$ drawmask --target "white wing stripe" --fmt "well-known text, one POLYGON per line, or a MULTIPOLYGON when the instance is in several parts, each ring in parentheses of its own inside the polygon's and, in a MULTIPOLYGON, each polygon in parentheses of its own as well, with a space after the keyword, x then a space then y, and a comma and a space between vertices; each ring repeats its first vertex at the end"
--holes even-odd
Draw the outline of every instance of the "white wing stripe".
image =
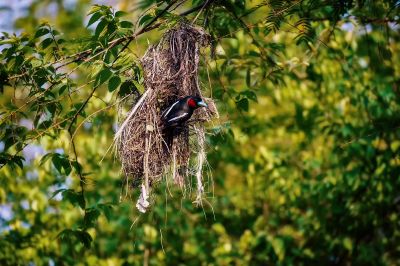
POLYGON ((166 117, 172 109, 179 101, 176 102, 161 116, 166 117))
POLYGON ((185 113, 181 115, 173 118, 168 121, 169 122, 177 120, 184 117, 188 115, 188 113, 185 113))

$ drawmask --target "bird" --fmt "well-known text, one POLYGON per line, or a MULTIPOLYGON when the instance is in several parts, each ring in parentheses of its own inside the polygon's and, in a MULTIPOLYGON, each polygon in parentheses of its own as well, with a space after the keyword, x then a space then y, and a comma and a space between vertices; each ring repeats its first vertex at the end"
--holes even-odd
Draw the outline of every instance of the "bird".
POLYGON ((195 96, 187 96, 182 98, 175 102, 165 110, 161 113, 161 118, 166 128, 176 127, 184 123, 189 120, 193 113, 195 109, 202 107, 208 107, 206 103, 202 99, 201 97, 195 96))

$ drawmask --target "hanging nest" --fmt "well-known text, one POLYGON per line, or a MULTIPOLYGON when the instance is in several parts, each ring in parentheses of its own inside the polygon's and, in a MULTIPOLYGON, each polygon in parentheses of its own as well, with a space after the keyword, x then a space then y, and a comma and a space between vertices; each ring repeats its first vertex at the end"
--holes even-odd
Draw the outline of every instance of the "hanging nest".
POLYGON ((149 205, 149 197, 150 189, 164 177, 171 177, 174 183, 182 188, 186 188, 192 175, 196 177, 197 187, 196 203, 200 203, 204 191, 202 181, 203 166, 206 162, 205 145, 205 131, 203 123, 218 115, 214 102, 210 99, 203 98, 198 79, 198 68, 200 53, 200 49, 210 45, 210 36, 202 29, 186 24, 180 24, 166 32, 158 44, 150 47, 141 60, 143 68, 145 90, 143 94, 128 113, 115 136, 116 149, 122 164, 122 169, 128 181, 126 184, 140 184, 141 193, 136 205, 140 212, 146 212, 149 205), (210 107, 197 109, 190 120, 177 130, 168 130, 164 128, 160 118, 163 111, 179 99, 188 95, 201 96, 210 107), (196 156, 196 160, 191 164, 190 159, 192 154, 196 156))

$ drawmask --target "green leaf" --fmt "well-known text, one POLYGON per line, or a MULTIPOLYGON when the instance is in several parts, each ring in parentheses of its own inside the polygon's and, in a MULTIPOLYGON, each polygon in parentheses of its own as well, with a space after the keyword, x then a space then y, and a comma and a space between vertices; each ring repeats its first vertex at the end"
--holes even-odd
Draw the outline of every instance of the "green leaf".
POLYGON ((120 87, 118 94, 120 97, 124 97, 129 94, 135 89, 137 90, 137 89, 135 85, 132 81, 124 81, 120 87))
POLYGON ((57 238, 60 238, 62 240, 69 239, 74 235, 74 231, 70 229, 64 229, 64 230, 60 232, 57 236, 57 238))
POLYGON ((106 217, 107 220, 109 221, 111 218, 111 211, 113 206, 111 205, 113 204, 98 204, 97 206, 103 213, 106 217))
POLYGON ((66 189, 62 188, 64 189, 59 189, 55 191, 54 191, 52 195, 49 199, 53 199, 56 195, 65 191, 66 190, 68 189, 66 189))
POLYGON ((60 95, 64 93, 68 88, 68 86, 69 85, 65 84, 61 86, 58 92, 59 94, 60 95))
POLYGON ((99 72, 96 77, 95 84, 95 86, 99 86, 106 82, 112 75, 113 74, 110 69, 106 68, 105 68, 99 72))
POLYGON ((119 18, 120 17, 125 16, 129 13, 122 11, 118 11, 115 13, 115 17, 119 18))
POLYGON ((90 248, 91 244, 91 243, 93 240, 91 236, 87 231, 79 230, 64 229, 64 230, 60 232, 56 237, 62 240, 70 240, 75 239, 77 240, 85 246, 85 248, 90 248))
POLYGON ((76 229, 75 234, 77 238, 85 247, 86 248, 90 248, 91 244, 91 243, 93 240, 91 236, 88 232, 79 230, 77 230, 76 229))
POLYGON ((51 158, 53 157, 54 153, 48 153, 44 155, 40 161, 40 166, 41 166, 47 161, 51 158))
POLYGON ((254 91, 250 90, 248 90, 241 92, 240 95, 246 97, 246 98, 255 102, 258 102, 256 93, 254 91))
POLYGON ((239 110, 245 111, 247 112, 249 108, 249 102, 247 98, 244 98, 240 99, 240 100, 236 102, 236 105, 239 110))
POLYGON ((153 20, 153 16, 149 14, 147 14, 143 16, 139 21, 139 25, 141 26, 145 24, 146 22, 151 20, 152 18, 153 20))
POLYGON ((63 201, 64 200, 66 200, 75 206, 79 206, 81 209, 85 209, 85 201, 82 194, 71 189, 67 189, 62 192, 63 201))
MULTIPOLYGON (((71 163, 65 154, 54 153, 50 155, 52 156, 52 162, 54 166, 60 174, 63 174, 68 175, 70 174, 72 170, 71 163)), ((46 156, 43 157, 41 162, 43 162, 47 160, 46 156)))
POLYGON ((46 104, 45 109, 50 113, 52 117, 54 117, 57 110, 57 105, 56 103, 52 103, 50 102, 46 104))
POLYGON ((104 63, 108 64, 112 64, 114 61, 118 56, 118 47, 114 47, 110 49, 109 49, 104 57, 104 63))
POLYGON ((85 229, 86 228, 90 228, 95 226, 98 218, 100 215, 100 210, 96 208, 88 208, 85 213, 84 220, 85 229))
POLYGON ((51 127, 52 123, 52 120, 50 119, 46 120, 45 120, 40 123, 37 127, 37 129, 49 129, 47 128, 51 127))
POLYGON ((34 37, 35 39, 45 35, 49 33, 50 32, 49 29, 45 27, 40 27, 42 28, 39 28, 36 32, 34 37))
POLYGON ((279 261, 283 261, 283 260, 285 256, 285 244, 283 240, 279 238, 276 238, 271 241, 272 248, 273 246, 274 251, 277 256, 279 260, 279 261))
POLYGON ((105 28, 108 22, 106 20, 102 19, 98 24, 95 30, 95 37, 98 38, 101 34, 105 28))
POLYGON ((121 80, 119 76, 114 76, 109 80, 108 87, 108 91, 111 92, 118 88, 121 83, 121 80))
POLYGON ((133 23, 132 23, 128 21, 121 21, 120 24, 121 28, 133 28, 133 23))
POLYGON ((109 23, 107 26, 107 35, 111 35, 113 33, 117 30, 117 27, 115 23, 109 23))
POLYGON ((103 8, 102 7, 98 5, 93 5, 95 6, 92 6, 87 15, 89 15, 99 11, 103 8))
POLYGON ((82 168, 83 169, 81 165, 81 164, 76 161, 72 161, 71 163, 73 168, 74 168, 74 170, 78 173, 82 172, 82 168))
POLYGON ((1 154, 0 152, 0 168, 5 165, 9 165, 12 169, 15 169, 15 166, 17 166, 21 169, 23 169, 23 161, 25 160, 23 157, 15 155, 11 155, 7 153, 2 152, 1 154))
POLYGON ((4 40, 0 40, 0 45, 7 44, 14 44, 18 41, 14 39, 6 39, 4 40))
POLYGON ((65 175, 67 175, 67 176, 71 173, 72 169, 70 162, 67 158, 66 160, 64 160, 63 159, 62 164, 64 171, 65 175))
POLYGON ((343 239, 343 245, 347 250, 351 252, 353 249, 353 244, 351 238, 347 237, 343 239))
POLYGON ((59 155, 59 154, 55 153, 57 154, 54 154, 52 158, 52 162, 54 166, 59 173, 62 173, 62 159, 59 155))
POLYGON ((86 27, 88 27, 97 21, 102 17, 102 14, 99 12, 97 12, 93 14, 89 20, 89 21, 86 27))
POLYGON ((46 49, 48 47, 53 43, 53 39, 51 38, 47 38, 43 40, 40 45, 41 45, 42 49, 46 49))
POLYGON ((246 75, 246 84, 249 89, 251 86, 251 72, 250 68, 251 67, 247 68, 246 75))

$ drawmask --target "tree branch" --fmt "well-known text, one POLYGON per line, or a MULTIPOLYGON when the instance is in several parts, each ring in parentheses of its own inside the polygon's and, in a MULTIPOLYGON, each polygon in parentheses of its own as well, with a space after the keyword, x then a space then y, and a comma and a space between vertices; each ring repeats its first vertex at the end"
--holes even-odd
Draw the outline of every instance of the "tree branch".
MULTIPOLYGON (((387 18, 377 18, 359 17, 353 17, 357 20, 364 24, 366 23, 377 24, 381 24, 394 23, 398 24, 400 23, 400 19, 391 18, 385 17, 387 18)), ((313 17, 315 18, 308 18, 308 20, 316 22, 328 21, 332 21, 335 19, 326 17, 321 18, 317 18, 313 17)))
POLYGON ((127 42, 122 48, 119 53, 117 57, 114 59, 113 64, 116 62, 119 57, 119 56, 129 45, 137 36, 143 33, 154 23, 170 9, 177 1, 178 0, 174 0, 176 1, 173 1, 169 4, 158 14, 145 26, 135 34, 133 35, 135 36, 130 37, 127 42))
POLYGON ((78 173, 79 178, 79 182, 81 190, 81 195, 83 203, 83 207, 85 214, 83 215, 86 215, 86 201, 84 193, 85 178, 83 175, 81 167, 78 160, 78 157, 74 141, 72 137, 72 133, 73 132, 69 131, 69 134, 71 138, 71 144, 72 146, 76 164, 77 164, 76 169, 78 173))
MULTIPOLYGON (((63 62, 69 59, 73 59, 72 60, 64 63, 56 67, 56 70, 60 69, 60 68, 79 61, 83 60, 87 62, 99 55, 112 48, 126 41, 129 41, 120 52, 121 53, 129 44, 133 40, 138 36, 152 30, 161 24, 157 24, 156 27, 151 27, 153 23, 157 21, 176 1, 176 0, 167 6, 164 10, 151 20, 148 24, 132 35, 126 36, 121 37, 110 42, 108 47, 101 49, 98 53, 91 57, 89 57, 92 51, 96 49, 88 49, 68 56, 47 64, 46 67, 59 63, 63 62)), ((20 74, 13 76, 7 78, 7 81, 22 77, 28 74, 28 71, 20 74)))
POLYGON ((69 131, 67 132, 70 132, 73 125, 73 124, 77 118, 78 116, 82 111, 88 103, 91 98, 92 98, 94 93, 98 87, 99 86, 94 86, 94 87, 90 94, 83 104, 82 105, 74 115, 69 126, 67 130, 69 131))
POLYGON ((185 16, 197 11, 203 8, 207 3, 207 1, 205 1, 205 2, 201 4, 186 11, 179 14, 181 16, 185 16))

